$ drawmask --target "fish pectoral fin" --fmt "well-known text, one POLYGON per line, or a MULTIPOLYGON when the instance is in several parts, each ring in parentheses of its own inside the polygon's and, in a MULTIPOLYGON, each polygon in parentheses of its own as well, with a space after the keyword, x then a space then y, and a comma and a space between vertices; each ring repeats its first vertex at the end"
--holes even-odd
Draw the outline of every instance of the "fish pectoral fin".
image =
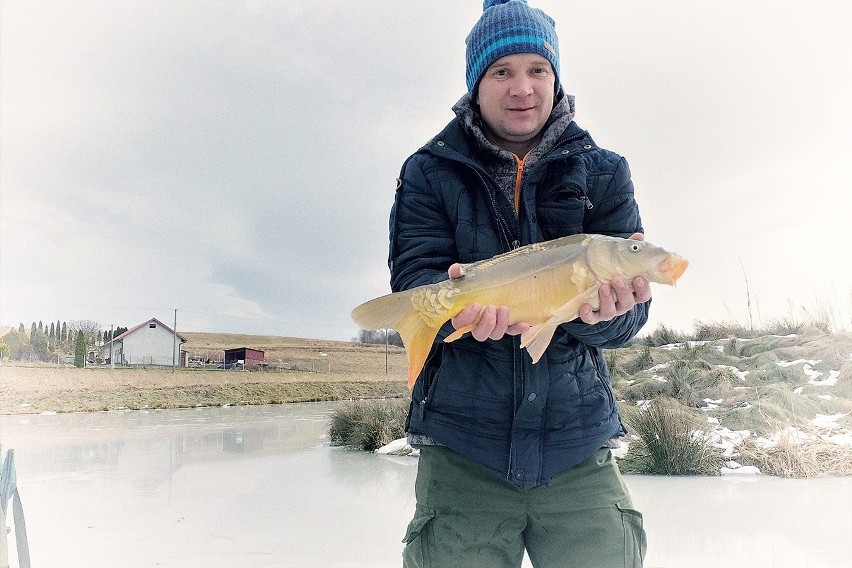
POLYGON ((444 342, 452 342, 460 338, 465 334, 472 331, 479 323, 482 317, 484 310, 482 310, 478 315, 475 320, 471 323, 458 329, 454 332, 445 338, 444 342))
POLYGON ((476 326, 478 322, 476 322, 456 330, 451 334, 445 338, 444 342, 452 342, 461 338, 465 334, 473 330, 476 326))
POLYGON ((521 335, 521 347, 526 349, 530 355, 534 364, 540 359, 549 345, 556 328, 561 324, 575 319, 578 315, 580 306, 584 304, 593 302, 598 296, 599 284, 572 298, 554 311, 549 319, 542 323, 533 326, 521 335))
POLYGON ((530 355, 534 364, 539 360, 548 346, 558 324, 554 324, 553 318, 542 323, 535 325, 521 334, 521 340, 520 347, 526 349, 530 355))

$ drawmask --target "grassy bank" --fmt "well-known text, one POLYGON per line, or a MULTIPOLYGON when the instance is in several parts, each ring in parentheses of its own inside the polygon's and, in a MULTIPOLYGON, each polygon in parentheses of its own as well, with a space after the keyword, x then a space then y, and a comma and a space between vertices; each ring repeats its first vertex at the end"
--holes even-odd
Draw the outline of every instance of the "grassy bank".
POLYGON ((269 404, 310 401, 406 396, 407 363, 403 349, 391 346, 386 350, 384 345, 364 345, 347 342, 283 337, 203 333, 185 333, 188 341, 182 347, 194 358, 221 360, 223 349, 244 346, 264 350, 268 367, 262 371, 182 369, 155 367, 112 368, 102 365, 79 369, 70 365, 13 361, 3 361, 0 367, 0 414, 94 411, 127 409, 269 404))
MULTIPOLYGON (((764 331, 704 324, 688 337, 665 328, 624 348, 605 352, 614 391, 629 431, 630 450, 621 463, 626 471, 666 474, 715 474, 722 466, 753 465, 765 473, 785 476, 852 475, 852 335, 803 325, 764 331)), ((262 371, 143 368, 113 369, 105 366, 86 368, 5 361, 0 368, 0 414, 264 404, 328 400, 400 399, 396 401, 347 405, 341 410, 350 414, 333 423, 331 435, 336 443, 371 449, 401 435, 407 405, 407 366, 403 348, 329 341, 273 337, 190 333, 184 348, 197 358, 212 358, 223 349, 240 346, 264 349, 269 367, 262 371)))
MULTIPOLYGON (((812 326, 784 327, 784 335, 710 325, 698 326, 699 336, 686 337, 666 329, 624 348, 605 352, 615 394, 630 435, 624 440, 631 446, 620 466, 628 472, 674 475, 718 475, 723 467, 733 470, 752 465, 765 474, 789 477, 806 477, 822 475, 852 475, 852 335, 831 333, 812 326)), ((389 427, 376 418, 381 414, 394 415, 386 409, 372 409, 363 405, 342 407, 335 416, 336 442, 370 450, 386 442, 389 427)), ((399 408, 407 408, 406 401, 400 401, 399 408)))

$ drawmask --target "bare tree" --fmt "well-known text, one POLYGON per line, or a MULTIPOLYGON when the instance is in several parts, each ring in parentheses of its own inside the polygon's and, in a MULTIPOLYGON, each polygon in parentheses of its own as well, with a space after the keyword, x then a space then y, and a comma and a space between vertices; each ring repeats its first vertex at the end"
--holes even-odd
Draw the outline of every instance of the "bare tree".
POLYGON ((68 321, 69 336, 73 331, 73 335, 76 339, 78 332, 82 332, 87 345, 92 346, 98 345, 98 341, 97 341, 101 331, 101 325, 97 322, 90 320, 74 320, 69 322, 68 321))

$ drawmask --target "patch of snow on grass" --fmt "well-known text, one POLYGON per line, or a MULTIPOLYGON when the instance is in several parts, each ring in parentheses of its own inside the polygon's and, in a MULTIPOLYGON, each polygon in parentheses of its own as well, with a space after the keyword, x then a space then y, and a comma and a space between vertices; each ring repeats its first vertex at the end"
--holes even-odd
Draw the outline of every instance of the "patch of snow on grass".
POLYGON ((793 361, 786 361, 782 360, 777 362, 777 365, 781 367, 788 367, 801 364, 816 365, 822 362, 822 360, 813 360, 800 359, 793 361))
POLYGON ((741 430, 733 431, 725 427, 717 426, 707 434, 706 443, 712 447, 722 449, 724 457, 731 457, 735 452, 736 447, 743 443, 743 441, 751 436, 751 432, 747 430, 741 430))
POLYGON ((770 449, 776 447, 782 441, 787 441, 793 444, 802 444, 812 439, 812 437, 804 432, 800 429, 794 426, 789 426, 768 437, 759 437, 755 439, 756 445, 762 449, 770 449))
POLYGON ((724 467, 720 468, 721 475, 761 475, 760 469, 755 466, 743 466, 737 462, 732 460, 727 462, 724 467))
POLYGON ((741 371, 736 367, 727 365, 715 365, 719 368, 724 369, 729 371, 738 377, 741 381, 745 381, 746 377, 749 373, 749 370, 741 371))
POLYGON ((815 418, 811 421, 814 427, 832 430, 838 429, 842 429, 842 428, 837 421, 848 415, 848 413, 838 413, 830 415, 825 415, 817 413, 815 418))
POLYGON ((419 455, 419 450, 409 445, 406 438, 400 438, 389 443, 374 451, 375 453, 381 455, 391 455, 404 456, 406 455, 415 457, 419 455))
POLYGON ((651 378, 660 382, 667 382, 667 379, 657 374, 657 372, 670 366, 671 362, 664 362, 666 363, 661 363, 653 366, 647 370, 651 373, 651 378))
POLYGON ((805 365, 805 373, 812 377, 808 382, 810 384, 824 386, 835 386, 840 375, 840 370, 830 370, 827 378, 820 380, 817 378, 823 374, 821 372, 813 371, 809 372, 809 368, 805 365))

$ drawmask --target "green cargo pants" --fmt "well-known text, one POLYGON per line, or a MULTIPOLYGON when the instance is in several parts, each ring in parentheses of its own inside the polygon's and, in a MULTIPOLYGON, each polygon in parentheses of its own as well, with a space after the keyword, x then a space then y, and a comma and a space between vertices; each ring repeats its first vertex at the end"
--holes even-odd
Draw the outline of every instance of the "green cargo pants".
POLYGON ((446 448, 434 446, 423 446, 420 454, 416 484, 416 511, 404 538, 403 568, 521 568, 525 548, 535 568, 640 568, 647 544, 641 514, 633 509, 629 494, 616 464, 607 449, 600 450, 579 465, 557 476, 547 485, 524 489, 502 480, 481 466, 446 448))

